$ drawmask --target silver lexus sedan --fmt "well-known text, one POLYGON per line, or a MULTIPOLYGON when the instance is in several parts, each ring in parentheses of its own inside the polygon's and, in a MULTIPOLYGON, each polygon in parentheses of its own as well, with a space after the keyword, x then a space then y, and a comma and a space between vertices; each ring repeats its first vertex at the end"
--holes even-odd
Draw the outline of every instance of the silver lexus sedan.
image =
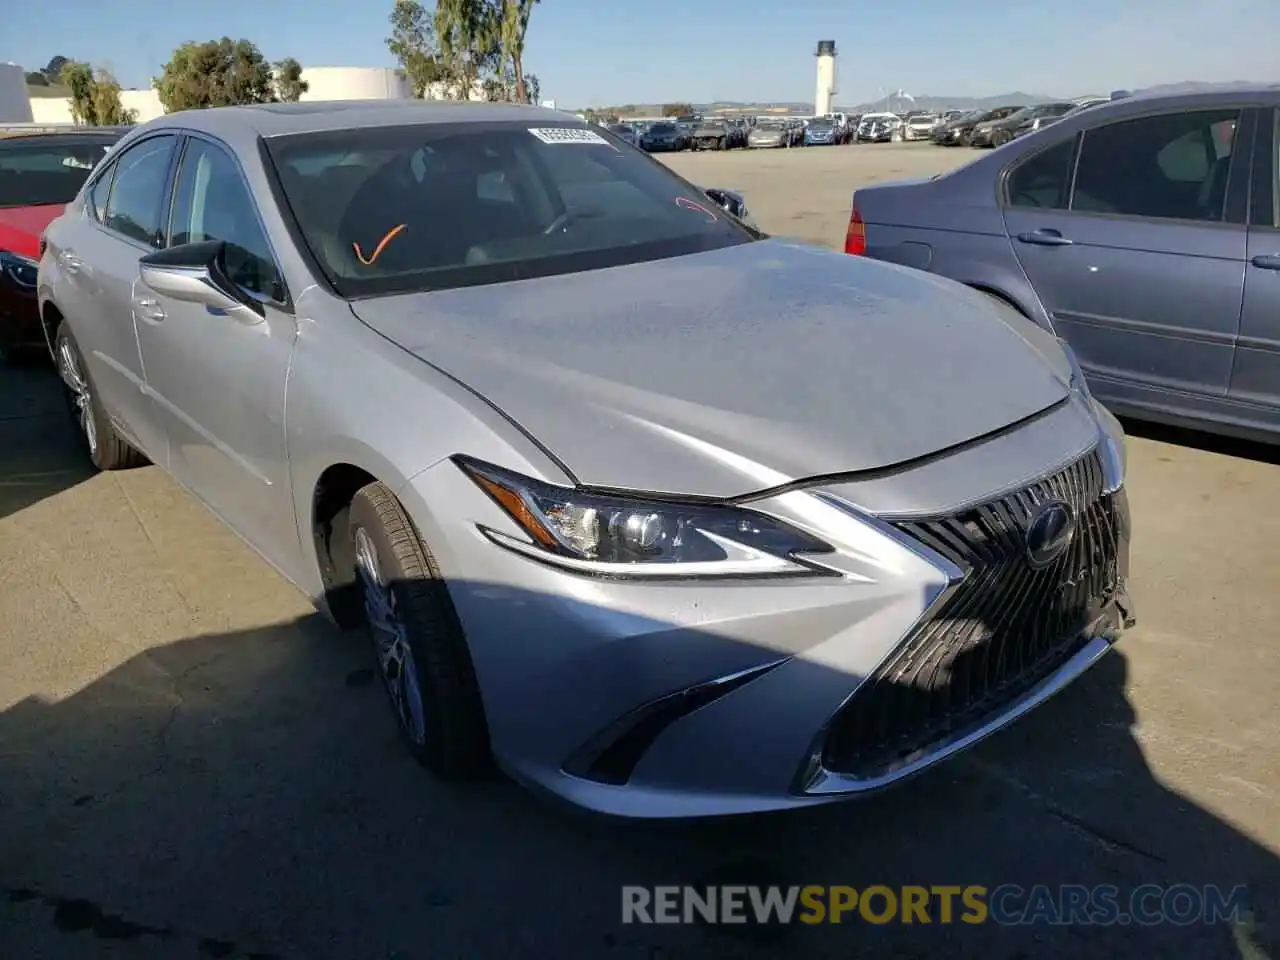
POLYGON ((104 471, 150 461, 168 472, 340 624, 367 632, 407 747, 443 778, 474 776, 491 765, 583 807, 629 817, 678 817, 799 807, 852 796, 890 784, 963 749, 1042 702, 1103 656, 1131 620, 1126 592, 1129 530, 1123 432, 1090 396, 1076 364, 1056 339, 1002 304, 934 275, 767 238, 740 219, 742 205, 689 184, 637 149, 562 113, 520 106, 384 103, 258 105, 174 114, 136 128, 95 172, 43 240, 37 287, 43 325, 89 456, 104 471))

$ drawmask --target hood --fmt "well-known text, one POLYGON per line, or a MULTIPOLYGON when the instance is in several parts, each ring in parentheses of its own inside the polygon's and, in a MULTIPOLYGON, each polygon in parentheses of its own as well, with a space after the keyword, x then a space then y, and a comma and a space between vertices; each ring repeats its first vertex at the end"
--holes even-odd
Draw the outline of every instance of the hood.
POLYGON ((64 204, 47 204, 34 206, 0 208, 0 249, 35 259, 39 254, 39 237, 50 223, 64 211, 64 204))
POLYGON ((880 262, 768 239, 701 254, 555 277, 357 301, 351 307, 367 325, 487 398, 555 454, 582 484, 693 496, 729 498, 807 477, 886 468, 969 441, 1042 411, 1068 395, 1062 356, 1051 336, 1018 317, 999 312, 984 297, 945 279, 880 262))

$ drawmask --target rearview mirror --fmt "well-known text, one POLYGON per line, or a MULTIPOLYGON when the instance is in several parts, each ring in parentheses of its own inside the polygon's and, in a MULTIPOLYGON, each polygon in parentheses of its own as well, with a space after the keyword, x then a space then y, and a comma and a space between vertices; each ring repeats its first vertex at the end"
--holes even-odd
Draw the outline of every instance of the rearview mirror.
POLYGON ((180 301, 201 304, 213 309, 230 312, 248 311, 260 318, 265 314, 261 305, 245 296, 227 276, 224 265, 225 243, 217 239, 171 247, 140 258, 140 280, 149 288, 159 294, 180 301))
POLYGON ((733 191, 717 188, 708 188, 703 191, 710 199, 723 209, 738 219, 746 221, 748 216, 745 199, 741 194, 733 191))

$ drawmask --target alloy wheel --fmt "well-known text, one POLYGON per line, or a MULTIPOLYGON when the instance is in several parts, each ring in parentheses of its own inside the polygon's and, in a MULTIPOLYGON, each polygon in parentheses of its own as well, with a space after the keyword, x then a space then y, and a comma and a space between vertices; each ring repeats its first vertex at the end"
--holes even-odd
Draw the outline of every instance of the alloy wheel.
POLYGON ((92 394, 88 380, 83 371, 77 354, 70 341, 64 337, 58 343, 58 370, 77 422, 84 436, 91 455, 96 455, 98 441, 92 403, 92 394))
POLYGON ((376 545, 364 529, 360 528, 355 531, 355 567, 361 583, 366 615, 384 685, 390 697, 402 729, 416 747, 426 743, 426 716, 414 656, 408 640, 408 629, 398 612, 396 595, 381 569, 376 545))

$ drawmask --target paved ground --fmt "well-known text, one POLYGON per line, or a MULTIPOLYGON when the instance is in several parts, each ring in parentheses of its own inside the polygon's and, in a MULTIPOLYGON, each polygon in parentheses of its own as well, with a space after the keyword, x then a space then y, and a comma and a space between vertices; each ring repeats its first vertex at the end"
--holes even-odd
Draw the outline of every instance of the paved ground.
MULTIPOLYGON (((1077 687, 967 757, 872 802, 795 815, 696 825, 609 823, 553 807, 503 781, 457 790, 435 785, 402 754, 361 645, 321 624, 289 587, 154 469, 89 477, 76 455, 47 375, 0 371, 0 913, 0 958, 275 956, 280 958, 637 957, 1243 957, 1279 956, 1280 732, 1274 685, 1280 662, 1280 457, 1259 448, 1216 445, 1194 435, 1145 432, 1129 448, 1136 543, 1132 576, 1142 626, 1077 687), (620 884, 735 882, 872 884, 1139 883, 1245 884, 1253 919, 1239 928, 843 927, 780 931, 621 926, 620 884)), ((703 185, 742 188, 764 229, 833 244, 841 240, 849 190, 858 182, 932 172, 963 154, 915 145, 675 157, 672 164, 703 185)))

